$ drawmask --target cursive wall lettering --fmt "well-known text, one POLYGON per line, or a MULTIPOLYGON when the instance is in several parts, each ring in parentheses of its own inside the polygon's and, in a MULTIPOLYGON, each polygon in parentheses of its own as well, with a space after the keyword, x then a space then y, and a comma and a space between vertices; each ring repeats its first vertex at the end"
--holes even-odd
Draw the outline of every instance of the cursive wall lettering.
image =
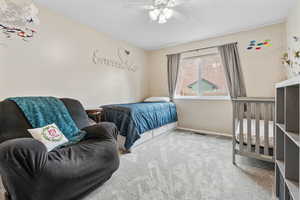
POLYGON ((121 69, 130 71, 135 72, 139 69, 138 68, 136 64, 135 65, 131 56, 131 52, 125 49, 121 48, 119 48, 117 54, 117 58, 119 59, 114 59, 108 58, 101 54, 100 50, 95 50, 93 54, 93 60, 94 64, 99 64, 107 66, 121 69))

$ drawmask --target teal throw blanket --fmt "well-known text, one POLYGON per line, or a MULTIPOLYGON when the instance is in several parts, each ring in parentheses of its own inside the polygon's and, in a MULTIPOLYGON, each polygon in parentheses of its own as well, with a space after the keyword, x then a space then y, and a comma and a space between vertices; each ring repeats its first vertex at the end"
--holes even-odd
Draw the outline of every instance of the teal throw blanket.
POLYGON ((81 131, 76 125, 71 116, 69 112, 62 101, 57 98, 53 97, 17 97, 13 98, 8 98, 8 100, 14 101, 23 112, 25 116, 33 128, 38 128, 43 127, 50 124, 55 123, 62 132, 68 139, 70 143, 77 143, 85 136, 85 132, 81 131))

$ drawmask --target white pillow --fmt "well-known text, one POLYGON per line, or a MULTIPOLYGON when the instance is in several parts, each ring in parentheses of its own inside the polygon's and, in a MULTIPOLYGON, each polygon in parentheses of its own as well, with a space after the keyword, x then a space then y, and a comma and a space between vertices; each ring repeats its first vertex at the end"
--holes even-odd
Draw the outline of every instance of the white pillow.
POLYGON ((149 97, 151 98, 147 98, 143 101, 146 102, 170 102, 170 98, 168 97, 149 97))
POLYGON ((59 146, 68 142, 68 140, 59 129, 56 125, 57 124, 51 124, 44 127, 33 129, 28 129, 29 133, 31 134, 33 138, 43 143, 46 147, 47 148, 48 152, 54 149, 55 147, 59 146))

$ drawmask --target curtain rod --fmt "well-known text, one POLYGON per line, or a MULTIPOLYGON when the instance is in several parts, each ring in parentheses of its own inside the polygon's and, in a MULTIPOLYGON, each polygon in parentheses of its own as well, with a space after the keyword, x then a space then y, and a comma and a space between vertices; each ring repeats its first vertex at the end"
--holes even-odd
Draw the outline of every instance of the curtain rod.
MULTIPOLYGON (((201 48, 197 49, 189 50, 181 52, 180 53, 180 54, 192 52, 197 51, 204 50, 208 49, 215 48, 225 45, 232 44, 238 44, 238 42, 233 42, 235 43, 229 43, 221 45, 219 45, 208 47, 201 48)), ((167 56, 171 55, 173 54, 167 54, 167 56)))

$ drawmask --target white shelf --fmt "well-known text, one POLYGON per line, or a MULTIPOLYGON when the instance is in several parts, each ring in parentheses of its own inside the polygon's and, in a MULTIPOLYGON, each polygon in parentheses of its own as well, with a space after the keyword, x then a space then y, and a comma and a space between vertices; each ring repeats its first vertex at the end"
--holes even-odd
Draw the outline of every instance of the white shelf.
POLYGON ((286 134, 299 148, 300 144, 300 138, 298 134, 290 132, 286 132, 286 134))
POLYGON ((294 181, 292 181, 288 179, 286 179, 286 184, 288 188, 290 193, 292 196, 294 200, 299 200, 299 183, 298 183, 294 181))
POLYGON ((300 84, 300 76, 296 76, 296 77, 290 79, 276 84, 276 88, 279 88, 291 86, 295 85, 300 84))
POLYGON ((284 176, 285 172, 285 169, 284 162, 280 160, 276 160, 277 165, 281 174, 284 176))
POLYGON ((280 123, 277 123, 277 126, 291 139, 299 148, 300 146, 300 138, 299 134, 291 132, 286 131, 285 125, 280 123))
POLYGON ((285 125, 280 123, 275 124, 284 132, 286 132, 285 125))

